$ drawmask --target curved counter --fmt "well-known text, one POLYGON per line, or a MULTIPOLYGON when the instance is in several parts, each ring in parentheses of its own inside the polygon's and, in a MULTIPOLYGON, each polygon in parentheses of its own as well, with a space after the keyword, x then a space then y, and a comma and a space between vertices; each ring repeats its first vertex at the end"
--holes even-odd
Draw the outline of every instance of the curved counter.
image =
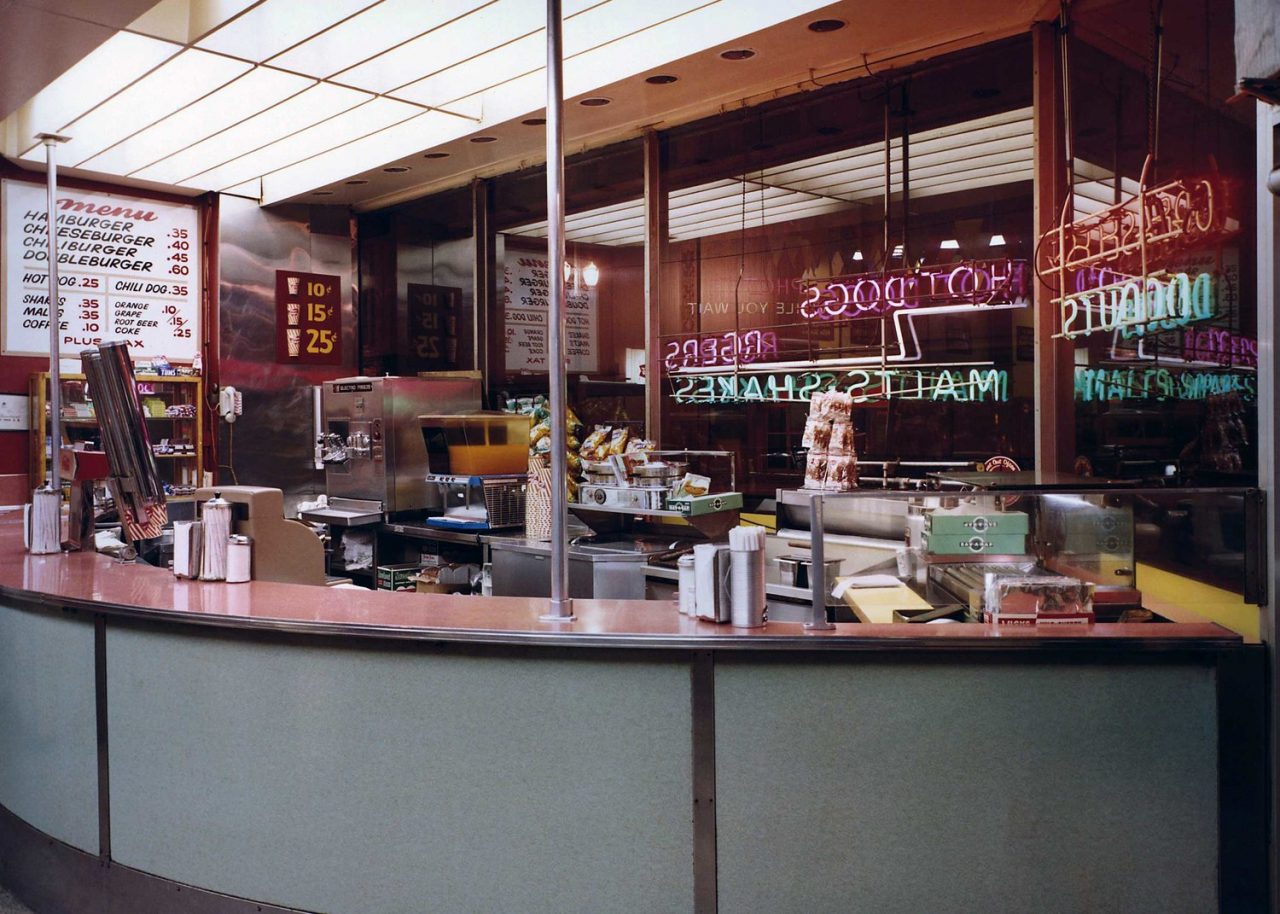
POLYGON ((1229 850, 1249 835, 1235 802, 1252 788, 1252 755, 1218 749, 1256 736, 1260 650, 1215 625, 1106 625, 1046 631, 973 625, 840 625, 832 632, 807 632, 797 623, 740 631, 680 617, 667 602, 577 601, 573 623, 540 622, 545 600, 378 593, 266 583, 227 585, 176 580, 168 572, 93 555, 26 556, 12 522, 0 523, 0 878, 38 912, 461 911, 1084 911, 1101 898, 1125 912, 1229 910, 1231 892, 1253 891, 1255 862, 1229 850))

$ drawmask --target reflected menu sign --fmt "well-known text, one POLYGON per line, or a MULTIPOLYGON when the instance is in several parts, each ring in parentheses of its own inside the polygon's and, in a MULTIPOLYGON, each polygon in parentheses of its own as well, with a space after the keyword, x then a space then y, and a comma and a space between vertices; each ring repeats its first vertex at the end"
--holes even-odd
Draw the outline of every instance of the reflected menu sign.
POLYGON ((340 276, 277 270, 276 275, 276 361, 283 363, 318 365, 342 365, 341 338, 341 281, 340 276))
MULTIPOLYGON (((550 289, 548 260, 545 256, 508 250, 503 269, 504 293, 504 365, 507 372, 547 372, 548 366, 550 289)), ((593 372, 598 370, 598 344, 597 340, 598 302, 596 289, 569 287, 565 291, 565 351, 567 370, 575 372, 593 372)))
MULTIPOLYGON (((163 355, 173 362, 191 362, 200 349, 200 245, 197 207, 110 194, 60 189, 55 205, 58 245, 61 326, 60 349, 69 357, 106 339, 127 342, 134 360, 163 355)), ((7 355, 48 355, 49 345, 47 194, 45 186, 17 181, 3 181, 0 250, 4 251, 0 307, 3 313, 3 352, 7 355)))

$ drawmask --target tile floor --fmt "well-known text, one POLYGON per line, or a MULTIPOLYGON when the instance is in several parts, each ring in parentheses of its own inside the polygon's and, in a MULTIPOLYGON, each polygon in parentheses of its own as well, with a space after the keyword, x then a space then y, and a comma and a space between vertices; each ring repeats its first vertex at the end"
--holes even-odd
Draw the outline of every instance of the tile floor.
POLYGON ((34 914, 29 908, 19 902, 2 886, 0 886, 0 914, 34 914))

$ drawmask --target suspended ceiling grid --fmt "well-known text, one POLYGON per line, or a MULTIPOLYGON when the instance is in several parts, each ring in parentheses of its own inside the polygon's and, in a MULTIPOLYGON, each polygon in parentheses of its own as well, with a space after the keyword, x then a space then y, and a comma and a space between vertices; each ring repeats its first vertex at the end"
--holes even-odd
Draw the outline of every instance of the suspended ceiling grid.
MULTIPOLYGON (((33 134, 57 131, 71 136, 58 158, 74 174, 195 193, 211 190, 242 194, 270 203, 316 196, 366 209, 544 158, 543 129, 520 123, 540 113, 545 98, 543 2, 522 0, 163 0, 121 28, 123 3, 110 17, 85 0, 0 0, 0 24, 32 22, 60 11, 63 21, 110 31, 111 36, 0 122, 0 151, 32 167, 44 158, 33 134)), ((924 2, 909 20, 889 1, 821 3, 816 0, 565 0, 567 131, 571 151, 742 104, 856 75, 864 64, 882 67, 1023 31, 1051 5, 1038 0, 924 2), (841 18, 848 26, 824 35, 805 27, 819 18, 841 18), (741 46, 757 52, 747 60, 725 61, 718 52, 741 46), (643 77, 662 72, 678 77, 674 83, 650 86, 643 77), (610 103, 590 108, 572 103, 592 95, 610 103)), ((40 71, 39 50, 58 41, 48 34, 26 46, 15 45, 10 27, 0 37, 0 56, 40 71)))

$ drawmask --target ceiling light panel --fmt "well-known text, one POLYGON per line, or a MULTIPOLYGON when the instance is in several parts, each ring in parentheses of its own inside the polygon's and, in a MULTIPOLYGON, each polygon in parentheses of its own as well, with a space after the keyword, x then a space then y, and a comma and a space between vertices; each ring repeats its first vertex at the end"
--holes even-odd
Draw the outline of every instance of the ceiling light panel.
POLYGON ((177 54, 183 49, 178 45, 124 32, 118 32, 31 99, 7 120, 5 134, 12 133, 12 142, 6 142, 4 152, 15 157, 36 147, 35 135, 41 133, 61 133, 67 125, 177 54))
MULTIPOLYGON (((515 78, 544 68, 546 56, 545 29, 539 28, 530 34, 409 84, 393 93, 397 97, 428 105, 443 106, 481 90, 489 89, 515 78)), ((563 25, 563 37, 566 60, 627 35, 647 29, 667 18, 680 15, 706 4, 707 0, 612 0, 566 18, 563 25)))
MULTIPOLYGON (((263 147, 182 182, 186 185, 216 190, 280 169, 346 144, 418 115, 421 109, 399 102, 383 98, 375 98, 362 105, 263 147)), ((313 187, 330 182, 318 181, 313 187)))
MULTIPOLYGON (((264 178, 263 204, 271 204, 408 156, 415 155, 423 149, 445 143, 471 132, 475 128, 471 122, 442 112, 428 111, 399 102, 395 103, 417 115, 380 130, 368 131, 358 139, 339 144, 327 144, 325 148, 313 143, 311 147, 313 154, 287 167, 276 170, 264 178)), ((377 102, 392 102, 388 98, 377 102)))
POLYGON ((68 125, 65 132, 73 138, 61 147, 59 156, 69 163, 78 165, 102 151, 217 89, 251 69, 251 64, 198 50, 187 49, 87 114, 68 125))
POLYGON ((131 31, 162 38, 184 44, 196 41, 255 4, 258 0, 161 0, 156 5, 132 22, 129 27, 131 31))
POLYGON ((184 184, 192 177, 285 138, 293 132, 311 127, 367 102, 373 97, 366 93, 342 87, 321 83, 233 126, 134 173, 132 177, 174 184, 184 184))
POLYGON ((771 27, 781 22, 830 4, 819 0, 721 0, 703 5, 683 15, 676 12, 684 4, 654 1, 649 4, 656 25, 566 59, 564 66, 565 97, 572 97, 646 71, 656 66, 700 52, 715 44, 771 27))
MULTIPOLYGON (((347 70, 442 26, 485 5, 486 0, 383 0, 363 12, 315 36, 272 59, 271 64, 290 70, 325 77, 347 70)), ((415 76, 420 76, 428 68, 419 60, 415 76)))
MULTIPOLYGON (((478 8, 431 31, 337 75, 338 81, 375 92, 386 93, 521 37, 545 26, 545 5, 527 0, 495 0, 487 5, 470 4, 478 8)), ((569 0, 564 5, 563 14, 566 18, 600 0, 569 0)))
POLYGON ((220 89, 83 163, 84 168, 123 175, 129 175, 169 155, 217 134, 263 110, 314 85, 316 80, 264 67, 257 67, 220 89))
POLYGON ((255 61, 263 61, 368 7, 375 0, 310 0, 301 4, 295 0, 266 0, 196 42, 196 47, 255 61))

